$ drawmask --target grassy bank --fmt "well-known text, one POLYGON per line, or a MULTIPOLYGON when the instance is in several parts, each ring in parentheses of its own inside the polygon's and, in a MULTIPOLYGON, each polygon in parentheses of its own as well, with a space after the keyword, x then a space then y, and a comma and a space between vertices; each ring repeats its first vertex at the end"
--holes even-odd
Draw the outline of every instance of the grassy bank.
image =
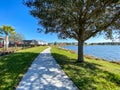
POLYGON ((0 90, 14 90, 18 84, 20 80, 26 71, 33 61, 41 51, 42 51, 46 48, 48 47, 42 46, 39 47, 36 47, 23 50, 20 51, 13 54, 8 55, 0 58, 0 90))
POLYGON ((106 61, 90 59, 85 58, 85 63, 76 63, 77 59, 77 55, 73 53, 72 53, 69 51, 58 48, 53 47, 51 51, 53 56, 60 65, 62 68, 66 73, 74 82, 79 89, 82 90, 120 90, 120 65, 112 63, 106 61))
MULTIPOLYGON (((13 47, 9 47, 7 51, 17 51, 22 49, 22 47, 15 47, 17 48, 13 47)), ((0 53, 4 52, 5 51, 4 48, 0 48, 0 53)))
POLYGON ((0 48, 0 52, 4 49, 0 48))

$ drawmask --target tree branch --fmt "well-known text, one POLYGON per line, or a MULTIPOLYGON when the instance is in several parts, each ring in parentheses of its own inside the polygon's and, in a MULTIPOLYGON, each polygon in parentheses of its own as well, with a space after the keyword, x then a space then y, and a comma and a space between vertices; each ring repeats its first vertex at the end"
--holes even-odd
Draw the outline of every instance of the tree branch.
POLYGON ((96 31, 92 33, 87 37, 84 39, 84 41, 88 39, 93 36, 99 32, 108 28, 111 24, 115 23, 116 19, 117 21, 117 16, 119 16, 120 12, 118 13, 117 13, 111 21, 111 22, 106 25, 102 27, 103 26, 99 26, 99 27, 96 31))

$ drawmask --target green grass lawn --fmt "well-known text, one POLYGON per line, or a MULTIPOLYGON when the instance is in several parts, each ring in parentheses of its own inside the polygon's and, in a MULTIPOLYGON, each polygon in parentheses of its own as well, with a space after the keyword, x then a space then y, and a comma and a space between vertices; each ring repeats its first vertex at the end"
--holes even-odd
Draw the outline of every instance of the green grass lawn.
POLYGON ((4 49, 0 48, 0 52, 1 51, 4 49))
POLYGON ((36 57, 37 57, 38 54, 46 48, 48 47, 44 46, 39 46, 41 47, 36 47, 23 50, 20 50, 20 51, 13 54, 8 55, 0 58, 0 90, 14 90, 18 84, 20 80, 24 74, 27 70, 28 68, 36 57))
MULTIPOLYGON (((22 47, 10 47, 9 46, 8 51, 17 51, 22 49, 22 47)), ((3 52, 4 51, 4 47, 2 47, 1 49, 0 47, 0 51, 3 52)))
POLYGON ((53 56, 60 65, 61 67, 66 73, 73 81, 80 90, 120 90, 120 65, 114 63, 106 62, 108 61, 97 60, 89 59, 85 58, 85 62, 83 63, 79 63, 75 62, 77 61, 77 54, 72 53, 69 51, 54 47, 53 46, 51 51, 53 56))

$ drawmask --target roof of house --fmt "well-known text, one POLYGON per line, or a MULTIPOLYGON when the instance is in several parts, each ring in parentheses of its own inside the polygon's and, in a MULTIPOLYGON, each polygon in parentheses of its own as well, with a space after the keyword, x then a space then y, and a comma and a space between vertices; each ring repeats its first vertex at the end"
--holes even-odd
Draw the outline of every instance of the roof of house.
POLYGON ((4 38, 0 36, 0 40, 4 40, 4 38))

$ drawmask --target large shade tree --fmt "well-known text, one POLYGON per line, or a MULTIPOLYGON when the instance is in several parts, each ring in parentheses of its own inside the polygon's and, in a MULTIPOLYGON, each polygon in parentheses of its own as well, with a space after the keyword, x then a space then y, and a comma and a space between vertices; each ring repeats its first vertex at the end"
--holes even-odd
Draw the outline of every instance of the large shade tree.
POLYGON ((0 30, 3 31, 1 32, 5 34, 5 50, 7 51, 8 50, 9 42, 9 34, 15 34, 15 30, 12 26, 2 25, 4 26, 0 27, 0 30))
MULTIPOLYGON (((48 32, 56 33, 59 35, 57 36, 64 39, 67 38, 72 38, 78 41, 78 60, 79 62, 83 62, 84 61, 83 54, 83 43, 88 39, 97 35, 105 34, 108 38, 112 38, 114 32, 116 35, 119 31, 120 33, 120 0, 24 0, 24 4, 30 8, 30 12, 34 17, 38 19, 39 22, 44 28, 45 33, 50 33, 48 32)), ((40 31, 42 30, 40 29, 39 29, 40 31)))

